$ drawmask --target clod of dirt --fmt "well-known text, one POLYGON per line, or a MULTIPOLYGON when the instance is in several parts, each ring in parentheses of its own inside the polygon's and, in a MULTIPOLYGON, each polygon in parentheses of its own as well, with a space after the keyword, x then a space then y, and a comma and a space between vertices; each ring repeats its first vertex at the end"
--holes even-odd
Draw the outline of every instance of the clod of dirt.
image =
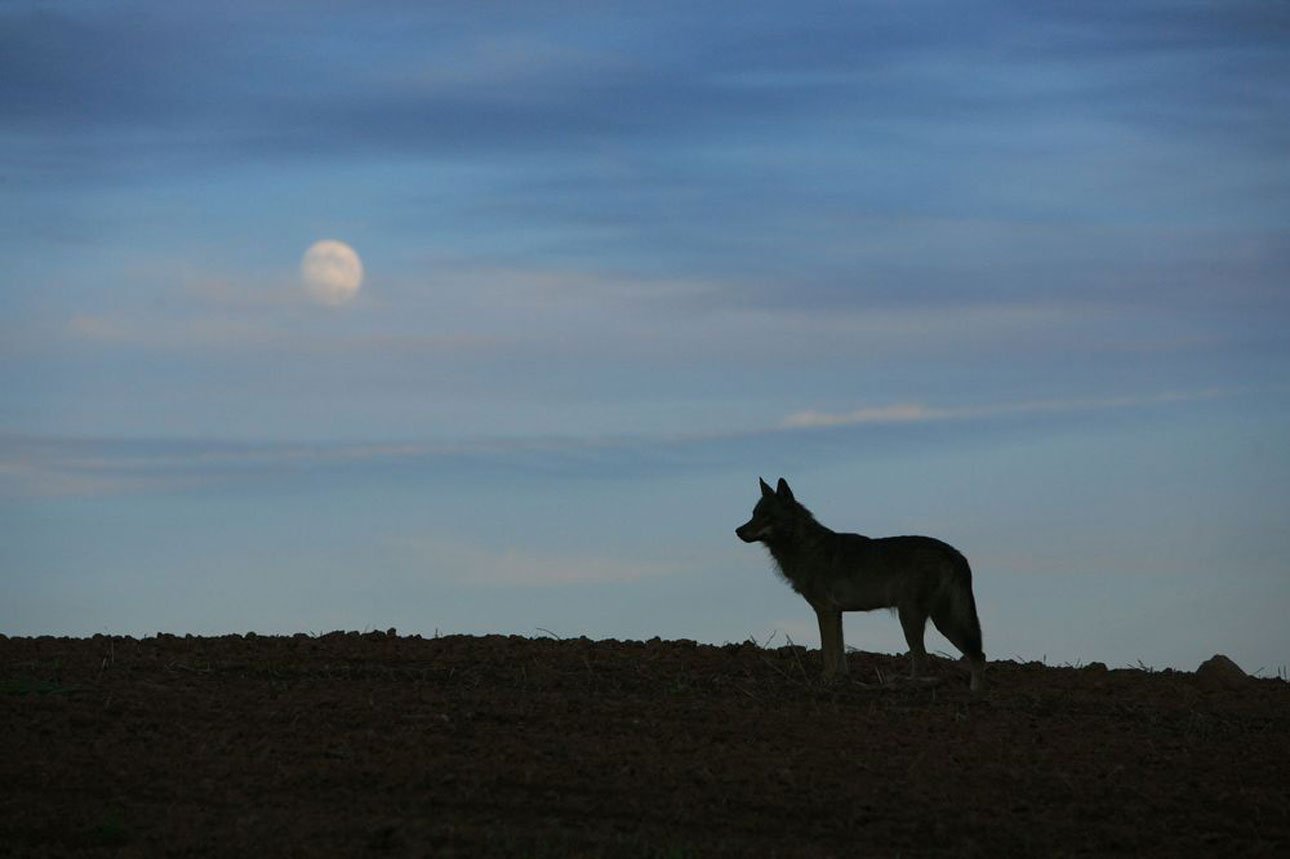
POLYGON ((1248 676, 1234 661, 1222 654, 1217 654, 1201 664, 1196 672, 1197 679, 1206 685, 1213 687, 1228 688, 1242 685, 1247 682, 1248 676))

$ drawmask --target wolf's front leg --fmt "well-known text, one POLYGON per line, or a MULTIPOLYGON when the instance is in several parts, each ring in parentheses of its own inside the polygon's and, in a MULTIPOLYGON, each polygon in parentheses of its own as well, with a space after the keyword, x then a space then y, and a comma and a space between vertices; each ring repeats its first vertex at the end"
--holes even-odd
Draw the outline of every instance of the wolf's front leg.
POLYGON ((843 642, 842 623, 842 613, 838 610, 827 608, 815 608, 820 632, 823 667, 823 676, 826 680, 838 675, 845 675, 848 669, 843 642))

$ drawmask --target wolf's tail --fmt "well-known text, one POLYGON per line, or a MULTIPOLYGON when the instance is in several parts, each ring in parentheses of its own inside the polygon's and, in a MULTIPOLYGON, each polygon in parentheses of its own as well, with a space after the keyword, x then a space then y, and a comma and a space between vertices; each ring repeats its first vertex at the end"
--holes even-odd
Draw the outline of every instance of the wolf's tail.
POLYGON ((982 647, 982 635, 973 593, 971 569, 965 557, 957 553, 948 576, 942 582, 940 598, 933 614, 933 620, 936 625, 964 655, 974 662, 984 662, 985 658, 982 647))

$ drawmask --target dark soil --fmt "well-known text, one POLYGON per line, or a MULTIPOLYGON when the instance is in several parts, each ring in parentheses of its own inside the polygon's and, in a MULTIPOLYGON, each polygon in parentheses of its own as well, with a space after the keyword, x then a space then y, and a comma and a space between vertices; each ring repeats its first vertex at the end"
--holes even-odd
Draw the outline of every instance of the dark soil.
POLYGON ((904 658, 852 653, 850 680, 826 686, 818 681, 819 653, 790 647, 450 636, 436 639, 336 632, 322 637, 0 638, 0 855, 736 856, 973 855, 1290 855, 1290 685, 1279 679, 1213 678, 1188 673, 991 663, 985 695, 970 696, 961 666, 937 660, 938 683, 909 683, 904 658))

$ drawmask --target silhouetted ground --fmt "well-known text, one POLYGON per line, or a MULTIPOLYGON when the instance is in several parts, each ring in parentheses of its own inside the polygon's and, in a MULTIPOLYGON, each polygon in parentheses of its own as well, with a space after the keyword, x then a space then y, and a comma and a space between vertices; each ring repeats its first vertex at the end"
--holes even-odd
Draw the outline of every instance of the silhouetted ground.
POLYGON ((450 636, 436 639, 335 633, 318 637, 0 639, 0 855, 710 856, 997 855, 1290 855, 1290 685, 1279 679, 1208 680, 1199 674, 991 663, 986 695, 973 699, 958 665, 938 661, 939 685, 891 681, 905 671, 904 658, 852 653, 852 680, 826 687, 815 680, 819 653, 787 647, 450 636))

